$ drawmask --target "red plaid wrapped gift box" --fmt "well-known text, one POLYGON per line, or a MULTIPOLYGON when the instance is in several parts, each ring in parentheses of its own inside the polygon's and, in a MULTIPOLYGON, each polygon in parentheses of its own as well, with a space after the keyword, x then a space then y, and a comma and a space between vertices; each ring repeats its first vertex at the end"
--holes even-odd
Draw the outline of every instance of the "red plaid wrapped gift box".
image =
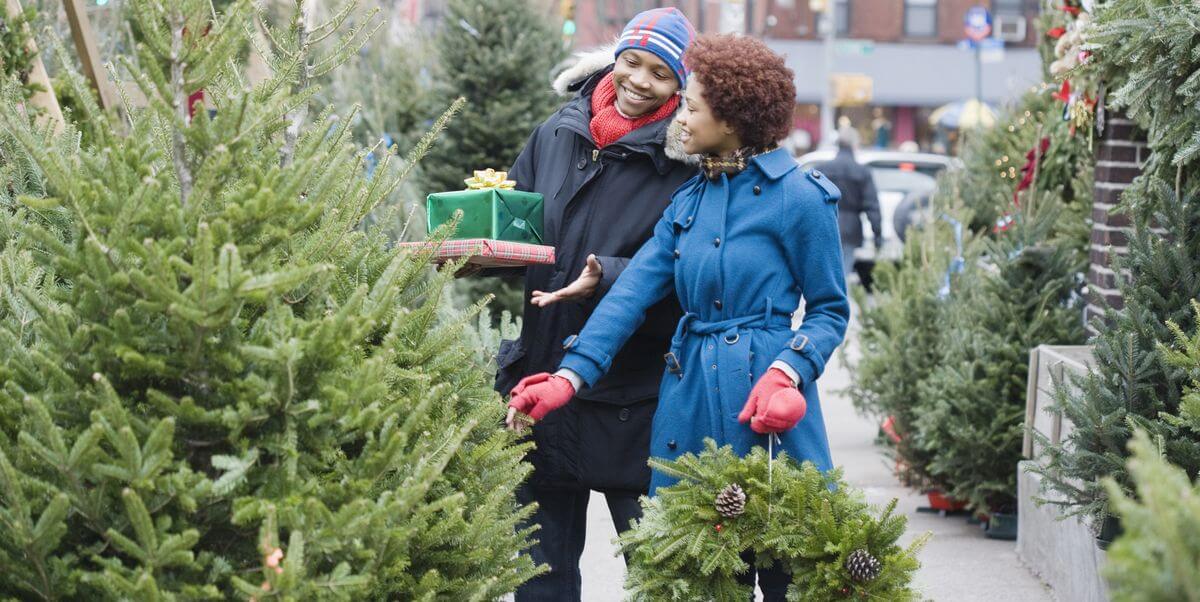
MULTIPOLYGON (((439 263, 469 255, 468 263, 485 267, 516 267, 535 264, 553 264, 555 260, 554 247, 490 239, 476 238, 472 239, 448 240, 442 242, 430 260, 439 263)), ((399 247, 415 250, 421 250, 438 244, 433 242, 400 243, 399 247)))

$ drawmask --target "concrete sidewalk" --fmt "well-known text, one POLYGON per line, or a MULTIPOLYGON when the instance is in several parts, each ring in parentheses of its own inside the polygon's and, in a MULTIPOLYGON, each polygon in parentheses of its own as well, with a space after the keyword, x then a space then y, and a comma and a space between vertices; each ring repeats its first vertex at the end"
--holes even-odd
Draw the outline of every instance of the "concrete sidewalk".
MULTIPOLYGON (((934 514, 917 513, 916 509, 927 501, 924 497, 900 485, 892 475, 880 448, 873 444, 878 425, 856 414, 844 391, 850 384, 845 355, 854 353, 855 335, 852 331, 845 346, 832 359, 820 381, 821 399, 835 463, 843 467, 849 484, 864 490, 870 503, 883 505, 893 498, 899 498, 898 510, 910 518, 905 543, 925 531, 934 535, 919 556, 923 566, 916 576, 916 587, 926 598, 939 602, 991 601, 1034 602, 1054 600, 1049 590, 1021 564, 1015 553, 1015 543, 986 539, 978 526, 968 525, 962 517, 944 518, 934 514)), ((588 602, 616 602, 622 599, 621 586, 624 573, 623 560, 616 555, 612 543, 615 533, 603 497, 594 493, 589 508, 587 541, 581 565, 583 572, 583 601, 588 602)))

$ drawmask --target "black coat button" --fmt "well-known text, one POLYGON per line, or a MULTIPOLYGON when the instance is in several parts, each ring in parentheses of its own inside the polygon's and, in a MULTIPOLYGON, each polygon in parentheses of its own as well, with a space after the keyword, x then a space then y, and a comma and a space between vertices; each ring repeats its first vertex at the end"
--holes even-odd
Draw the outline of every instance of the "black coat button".
POLYGON ((753 187, 753 193, 756 195, 760 195, 762 191, 762 190, 760 186, 757 185, 753 187))
POLYGON ((620 410, 618 416, 619 420, 623 422, 628 421, 630 416, 630 412, 628 408, 624 408, 620 410))
POLYGON ((714 239, 713 243, 715 247, 719 247, 721 243, 721 239, 719 237, 714 239))
POLYGON ((679 250, 677 249, 675 249, 673 254, 676 259, 680 258, 681 254, 679 250))
POLYGON ((677 444, 675 440, 669 440, 667 444, 668 449, 673 450, 677 449, 677 444))
POLYGON ((587 165, 587 160, 585 159, 580 159, 578 163, 577 162, 577 167, 580 171, 581 170, 585 169, 587 165))
POLYGON ((721 299, 720 301, 719 299, 714 301, 714 305, 717 309, 721 309, 723 305, 721 299))

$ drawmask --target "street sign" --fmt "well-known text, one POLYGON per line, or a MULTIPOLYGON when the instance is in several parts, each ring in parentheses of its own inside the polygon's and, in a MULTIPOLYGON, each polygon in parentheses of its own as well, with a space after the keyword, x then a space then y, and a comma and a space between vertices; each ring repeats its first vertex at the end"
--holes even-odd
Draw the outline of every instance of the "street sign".
POLYGON ((1004 61, 1005 57, 1005 44, 1003 40, 996 38, 988 38, 979 42, 980 50, 980 61, 983 63, 999 63, 1004 61))
POLYGON ((973 6, 967 12, 964 18, 965 33, 968 38, 977 41, 982 40, 990 35, 992 30, 992 18, 990 13, 985 6, 973 6))
POLYGON ((872 54, 875 48, 873 40, 865 39, 838 39, 835 44, 835 49, 838 55, 843 56, 864 56, 872 54))

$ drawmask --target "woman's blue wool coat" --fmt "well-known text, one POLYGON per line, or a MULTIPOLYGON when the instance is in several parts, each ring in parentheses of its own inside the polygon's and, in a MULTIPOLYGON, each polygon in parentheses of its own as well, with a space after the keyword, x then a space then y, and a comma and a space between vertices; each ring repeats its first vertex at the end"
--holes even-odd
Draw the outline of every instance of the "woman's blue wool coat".
MULTIPOLYGON (((840 191, 818 171, 802 172, 786 150, 779 149, 753 157, 744 172, 712 181, 698 175, 676 191, 650 239, 635 255, 578 335, 567 338, 561 367, 573 370, 590 386, 611 366, 612 359, 643 321, 647 309, 674 290, 686 315, 678 323, 665 364, 658 409, 653 420, 650 456, 673 459, 686 452, 699 452, 707 436, 743 455, 756 445, 765 447, 768 439, 736 420, 754 383, 777 359, 787 363, 799 375, 808 406, 806 417, 793 429, 780 435, 778 449, 827 471, 832 465, 816 382, 845 334, 850 313, 842 267, 837 207, 840 191), (803 322, 793 331, 791 322, 803 298, 803 322)), ((651 492, 673 481, 657 471, 652 475, 651 492)))

